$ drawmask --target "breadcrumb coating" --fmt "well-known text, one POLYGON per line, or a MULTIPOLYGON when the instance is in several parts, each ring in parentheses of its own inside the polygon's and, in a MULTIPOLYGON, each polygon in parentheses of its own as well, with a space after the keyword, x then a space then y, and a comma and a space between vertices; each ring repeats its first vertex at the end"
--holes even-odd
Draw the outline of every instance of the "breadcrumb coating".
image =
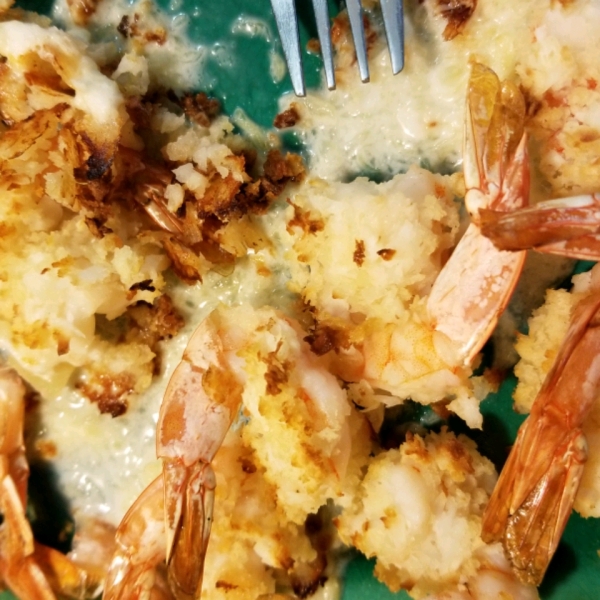
POLYGON ((361 550, 367 557, 376 557, 375 575, 393 590, 406 589, 416 598, 463 583, 476 572, 480 565, 475 552, 483 546, 480 536, 482 514, 496 479, 495 470, 491 462, 478 453, 474 441, 443 430, 440 434, 431 433, 424 437, 410 435, 400 448, 383 452, 371 460, 366 475, 350 507, 342 511, 336 522, 342 541, 361 550))
POLYGON ((459 225, 458 205, 453 198, 464 191, 461 176, 440 176, 415 166, 382 185, 359 178, 350 183, 333 183, 311 178, 290 197, 287 212, 287 232, 280 235, 291 247, 286 256, 291 272, 290 289, 302 296, 316 322, 310 339, 314 350, 331 357, 334 371, 345 381, 366 381, 374 388, 388 392, 386 405, 397 404, 408 398, 426 404, 447 400, 452 402, 450 407, 474 428, 482 426, 478 405, 490 388, 482 378, 470 378, 471 370, 458 362, 451 340, 435 330, 425 306, 428 294, 457 240, 459 225))

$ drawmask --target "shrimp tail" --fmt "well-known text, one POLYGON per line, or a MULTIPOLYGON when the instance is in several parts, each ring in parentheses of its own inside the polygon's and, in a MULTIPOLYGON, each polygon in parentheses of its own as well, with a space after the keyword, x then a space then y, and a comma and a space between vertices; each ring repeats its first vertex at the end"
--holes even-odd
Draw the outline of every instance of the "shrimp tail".
POLYGON ((20 597, 30 598, 34 600, 54 600, 55 596, 43 572, 36 562, 33 557, 34 543, 31 529, 24 515, 18 491, 11 477, 5 476, 0 485, 0 509, 4 518, 2 529, 2 554, 0 554, 0 568, 3 578, 12 591, 20 597))
POLYGON ((526 136, 524 132, 525 107, 522 95, 516 86, 509 82, 501 82, 492 70, 475 62, 472 67, 467 96, 464 149, 465 205, 472 218, 472 222, 434 283, 428 299, 428 312, 437 330, 453 340, 461 363, 470 364, 491 333, 511 296, 524 264, 525 253, 500 251, 480 232, 479 215, 483 209, 510 211, 527 206, 529 199, 529 181, 530 175, 526 136))
POLYGON ((34 551, 33 558, 44 574, 52 589, 69 598, 76 600, 84 600, 98 597, 102 590, 102 580, 83 569, 59 551, 36 542, 34 551))
POLYGON ((480 215, 482 233, 491 240, 498 249, 511 251, 527 249, 534 249, 539 252, 559 255, 588 260, 598 260, 600 256, 600 194, 590 194, 540 202, 534 206, 510 212, 482 209, 480 215))
POLYGON ((531 413, 519 430, 516 440, 485 511, 482 527, 482 537, 485 542, 501 541, 517 575, 526 583, 540 584, 569 518, 587 457, 587 443, 580 427, 600 392, 600 294, 596 294, 581 301, 575 308, 569 329, 553 364, 532 407, 531 413))
POLYGON ((116 548, 105 579, 103 600, 148 600, 151 596, 156 580, 155 567, 165 559, 163 540, 164 536, 164 506, 163 477, 161 474, 146 488, 134 503, 124 517, 116 532, 116 548))
POLYGON ((539 421, 527 420, 520 432, 509 459, 502 472, 496 488, 500 493, 493 495, 487 508, 482 527, 482 538, 487 543, 502 541, 507 555, 517 576, 524 582, 538 586, 541 582, 557 547, 569 517, 587 456, 587 444, 581 430, 569 431, 563 443, 558 445, 549 463, 545 459, 543 467, 544 472, 535 485, 529 489, 524 499, 519 499, 517 508, 513 508, 515 497, 519 496, 519 482, 511 481, 516 473, 531 470, 530 450, 541 438, 552 434, 539 421))
POLYGON ((508 81, 501 82, 492 69, 475 62, 471 68, 467 97, 467 112, 465 124, 464 157, 464 174, 467 191, 465 202, 468 211, 477 222, 479 210, 488 208, 508 211, 526 206, 528 202, 530 176, 526 134, 524 129, 525 115, 525 104, 522 94, 514 84, 508 81))
POLYGON ((211 529, 216 482, 214 472, 209 464, 200 462, 190 467, 184 467, 179 461, 165 460, 163 472, 165 480, 165 519, 167 534, 167 558, 169 585, 177 600, 192 600, 200 598, 205 557, 211 529))
POLYGON ((211 528, 216 480, 210 465, 238 412, 242 401, 243 385, 228 366, 227 353, 231 350, 220 336, 221 320, 219 313, 215 312, 199 326, 190 339, 179 364, 170 379, 161 408, 157 429, 157 455, 163 460, 164 502, 164 516, 169 586, 177 600, 192 600, 200 597, 204 563, 211 528))
POLYGON ((587 456, 587 444, 582 431, 575 431, 569 436, 564 445, 559 446, 548 471, 533 489, 527 499, 509 520, 506 532, 506 547, 514 568, 519 574, 522 580, 536 585, 540 585, 550 560, 555 552, 569 517, 587 456))

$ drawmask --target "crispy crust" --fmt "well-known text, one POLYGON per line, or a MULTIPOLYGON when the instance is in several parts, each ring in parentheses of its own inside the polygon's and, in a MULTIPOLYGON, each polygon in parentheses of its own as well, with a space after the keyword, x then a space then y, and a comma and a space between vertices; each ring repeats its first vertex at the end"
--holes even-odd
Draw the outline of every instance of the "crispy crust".
POLYGON ((443 38, 447 41, 451 40, 461 33, 470 18, 475 10, 477 5, 477 0, 436 0, 436 10, 448 21, 443 33, 443 38))

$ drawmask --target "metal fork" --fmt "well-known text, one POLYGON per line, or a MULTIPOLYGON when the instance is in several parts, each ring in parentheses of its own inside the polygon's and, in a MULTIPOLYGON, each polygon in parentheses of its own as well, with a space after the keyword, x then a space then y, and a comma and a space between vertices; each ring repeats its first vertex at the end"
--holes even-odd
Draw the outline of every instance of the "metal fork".
MULTIPOLYGON (((270 0, 275 17, 294 91, 299 96, 305 96, 306 92, 303 71, 298 28, 298 19, 295 7, 295 0, 270 0)), ((404 65, 404 35, 403 4, 402 0, 380 0, 386 36, 390 53, 393 74, 401 71, 404 65)), ((330 20, 327 0, 312 0, 328 89, 336 89, 330 28, 330 20)), ((360 0, 346 0, 346 4, 359 67, 360 77, 363 82, 370 81, 363 16, 363 11, 360 0)))

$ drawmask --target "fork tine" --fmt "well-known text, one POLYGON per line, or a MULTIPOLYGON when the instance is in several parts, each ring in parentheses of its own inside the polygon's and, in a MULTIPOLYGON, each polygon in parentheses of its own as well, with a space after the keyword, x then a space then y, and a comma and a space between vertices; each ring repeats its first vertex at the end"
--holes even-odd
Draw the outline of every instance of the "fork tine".
POLYGON ((361 80, 366 83, 370 80, 368 64, 364 26, 362 15, 362 8, 360 0, 347 0, 346 5, 350 22, 352 34, 354 41, 359 68, 361 80))
POLYGON ((297 96, 305 96, 306 92, 305 88, 298 30, 298 23, 294 0, 271 0, 271 3, 289 71, 290 76, 294 90, 297 96))
POLYGON ((330 20, 327 0, 312 0, 314 10, 321 50, 328 88, 332 90, 336 88, 334 71, 330 27, 330 20))
POLYGON ((385 30, 389 48, 393 74, 395 75, 403 69, 404 65, 404 31, 403 4, 402 0, 381 0, 381 8, 383 16, 385 30))

